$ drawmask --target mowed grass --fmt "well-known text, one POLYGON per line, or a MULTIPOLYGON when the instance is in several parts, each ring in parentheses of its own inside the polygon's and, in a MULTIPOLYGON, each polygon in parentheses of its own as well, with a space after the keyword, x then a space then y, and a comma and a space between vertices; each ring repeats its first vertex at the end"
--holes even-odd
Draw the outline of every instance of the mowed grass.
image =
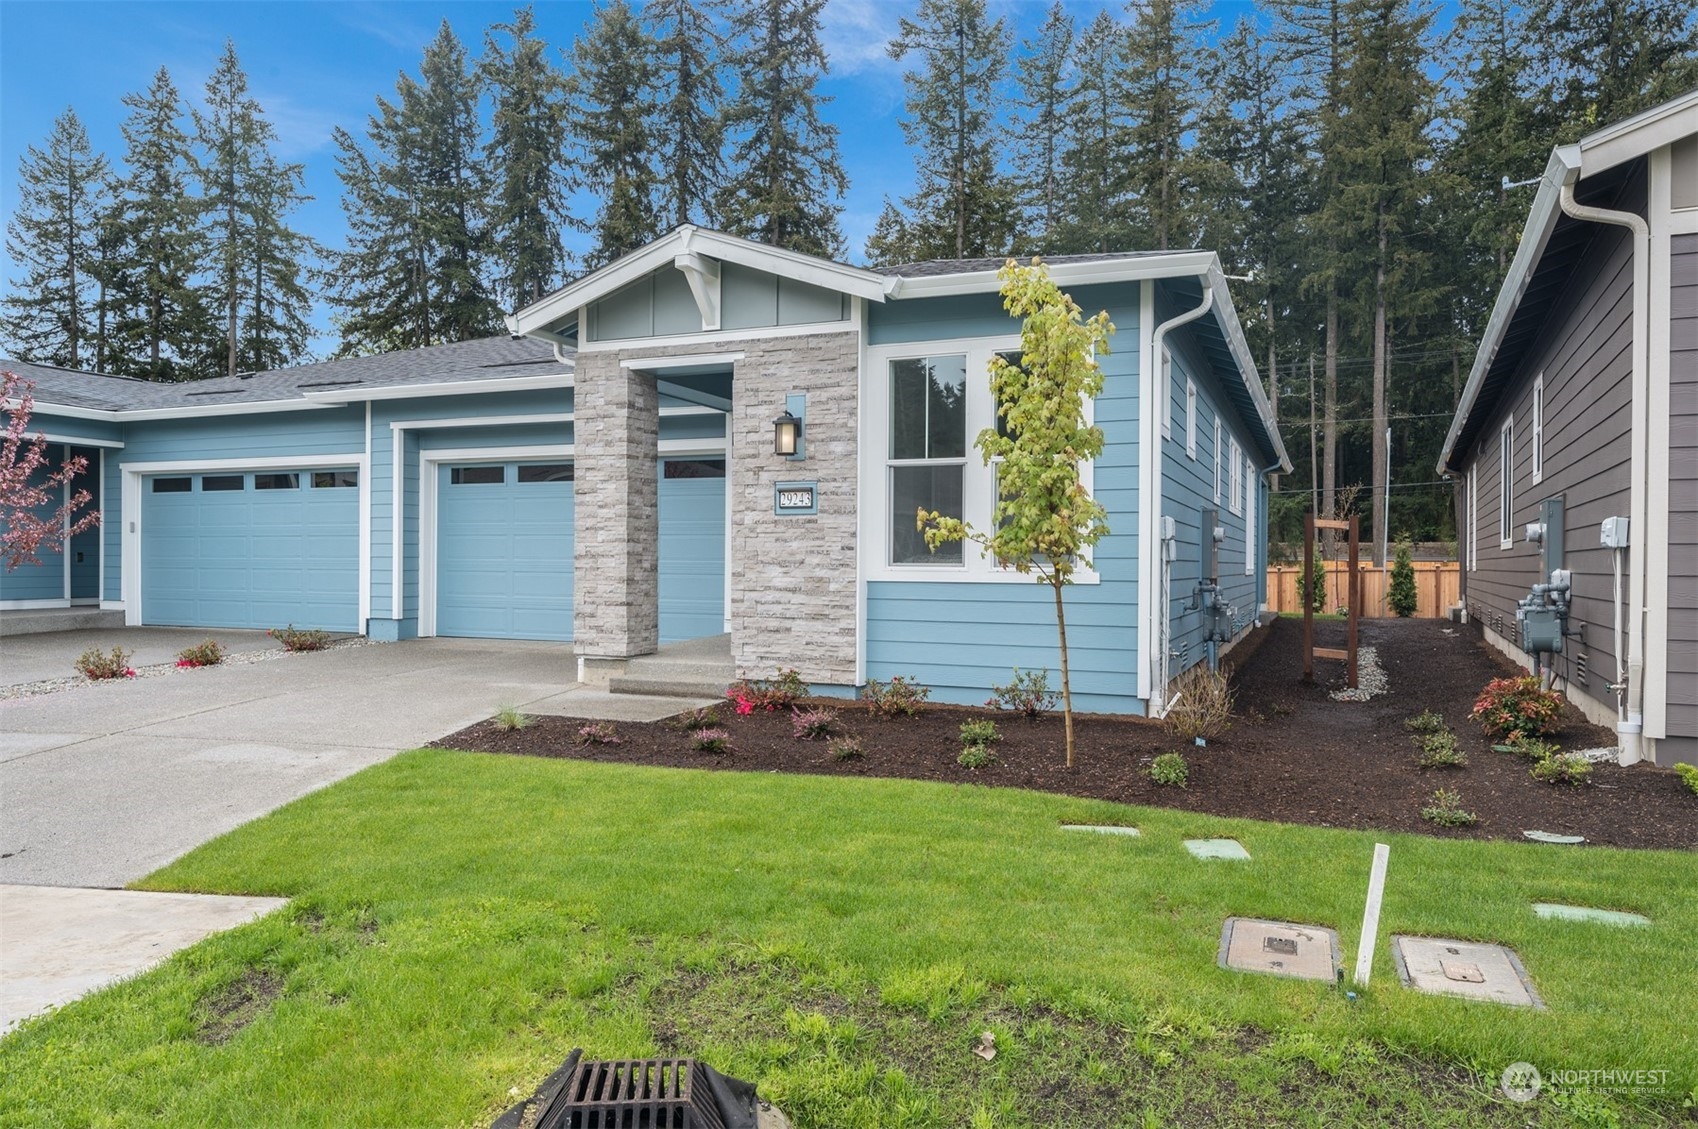
POLYGON ((79 1001, 0 1040, 0 1125, 484 1125, 581 1044, 591 1058, 702 1053, 783 1103, 801 1127, 1236 1124, 1653 1124, 1682 1119, 1698 1080, 1691 1002, 1698 997, 1698 855, 1394 837, 1373 985, 1354 1002, 1329 986, 1219 970, 1215 957, 1223 919, 1234 914, 1335 926, 1351 968, 1374 835, 1236 820, 1015 791, 895 781, 689 771, 416 750, 315 794, 204 846, 140 884, 143 888, 291 896, 291 907, 180 953, 159 970, 79 1001), (1399 986, 1389 947, 1392 932, 1499 941, 1515 947, 1550 1010, 1533 1011, 1423 995, 1399 986), (1519 1059, 1549 1070, 1668 1070, 1662 1096, 1606 1097, 1587 1090, 1510 1106, 1491 1089, 1498 1072, 1519 1059), (1652 918, 1650 928, 1627 929, 1535 918, 1535 900, 1633 910, 1652 918), (1181 839, 1231 836, 1248 847, 1251 863, 1194 861, 1181 839), (1032 1121, 1033 1085, 1076 1074, 1055 1121, 1032 1121), (1141 838, 1059 831, 1061 822, 1136 822, 1141 838), (998 1062, 986 1065, 967 1052, 984 1029, 998 1032, 998 1062))

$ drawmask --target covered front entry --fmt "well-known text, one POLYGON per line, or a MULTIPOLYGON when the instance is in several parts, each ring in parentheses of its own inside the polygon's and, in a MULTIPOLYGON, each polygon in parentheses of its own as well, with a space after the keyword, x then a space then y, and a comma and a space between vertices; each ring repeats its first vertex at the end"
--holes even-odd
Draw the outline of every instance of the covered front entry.
POLYGON ((287 626, 349 632, 359 630, 359 471, 352 467, 328 467, 298 470, 153 475, 142 478, 140 552, 140 623, 149 625, 263 629, 287 626))

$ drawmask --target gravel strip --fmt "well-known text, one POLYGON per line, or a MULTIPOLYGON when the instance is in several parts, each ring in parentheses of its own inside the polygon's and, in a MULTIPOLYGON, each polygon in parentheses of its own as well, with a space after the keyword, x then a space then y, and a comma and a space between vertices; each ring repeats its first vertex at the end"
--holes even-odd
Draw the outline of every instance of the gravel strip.
MULTIPOLYGON (((0 701, 37 697, 93 684, 107 683, 116 684, 137 680, 189 673, 208 668, 202 667, 178 667, 174 661, 135 667, 135 677, 104 680, 92 680, 80 674, 0 687, 0 701)), ((218 666, 246 665, 288 657, 294 654, 309 654, 315 652, 293 652, 279 650, 248 651, 228 654, 218 666)), ((324 651, 378 644, 376 640, 356 637, 333 642, 324 651)))
POLYGON ((1376 647, 1363 646, 1358 649, 1358 686, 1354 689, 1346 688, 1329 693, 1331 700, 1364 702, 1389 690, 1389 678, 1379 662, 1376 647))

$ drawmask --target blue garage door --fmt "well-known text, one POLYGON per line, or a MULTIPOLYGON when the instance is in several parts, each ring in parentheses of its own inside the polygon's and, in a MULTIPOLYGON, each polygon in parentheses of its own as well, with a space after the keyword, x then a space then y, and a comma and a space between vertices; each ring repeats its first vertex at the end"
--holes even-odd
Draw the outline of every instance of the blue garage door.
POLYGON ((152 625, 240 628, 300 627, 352 632, 358 630, 359 540, 359 474, 354 468, 331 468, 274 472, 153 476, 143 480, 141 551, 142 622, 152 625))
POLYGON ((572 462, 448 464, 438 469, 436 571, 436 634, 444 636, 557 640, 572 639, 574 514, 572 462))
POLYGON ((664 459, 659 490, 659 589, 661 642, 723 634, 725 630, 724 586, 725 582, 726 463, 723 458, 664 459))

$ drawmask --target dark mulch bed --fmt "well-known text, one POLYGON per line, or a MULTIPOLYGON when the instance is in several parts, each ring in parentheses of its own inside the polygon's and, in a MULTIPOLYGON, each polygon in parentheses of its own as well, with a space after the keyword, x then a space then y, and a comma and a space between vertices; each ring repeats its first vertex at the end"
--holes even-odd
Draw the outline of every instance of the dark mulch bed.
MULTIPOLYGON (((860 736, 865 756, 840 762, 824 743, 795 740, 787 712, 737 717, 726 707, 720 711, 736 751, 725 756, 691 751, 687 734, 666 723, 619 723, 620 746, 577 746, 578 719, 543 716, 523 730, 503 734, 485 722, 444 737, 434 747, 704 769, 902 778, 1027 788, 1085 797, 1327 827, 1391 830, 1454 837, 1519 840, 1528 829, 1584 836, 1588 843, 1645 848, 1698 848, 1698 801, 1670 770, 1600 763, 1583 786, 1539 784, 1528 777, 1529 762, 1493 749, 1466 715, 1481 686, 1515 669, 1467 629, 1437 620, 1364 620, 1361 645, 1375 647, 1391 684, 1388 692, 1365 703, 1332 701, 1327 692, 1343 686, 1343 664, 1320 660, 1315 685, 1301 681, 1301 622, 1281 619, 1251 638, 1255 648, 1235 652, 1236 721, 1229 733, 1201 748, 1180 745, 1159 723, 1136 718, 1076 717, 1076 766, 1065 768, 1060 716, 1029 723, 1015 715, 933 705, 917 718, 880 721, 851 703, 822 703, 841 710, 842 727, 860 736), (1469 759, 1467 767, 1423 770, 1414 766, 1416 747, 1402 721, 1425 710, 1442 713, 1469 759), (994 764, 970 770, 957 763, 961 722, 994 715, 1003 734, 994 764), (1439 786, 1456 790, 1480 822, 1469 828, 1443 829, 1421 819, 1418 813, 1439 786), (1154 755, 1183 751, 1192 772, 1187 788, 1159 787, 1144 774, 1154 755)), ((1557 742, 1570 751, 1611 745, 1615 738, 1567 706, 1557 742)), ((1318 642, 1342 646, 1344 625, 1317 623, 1318 642)))

